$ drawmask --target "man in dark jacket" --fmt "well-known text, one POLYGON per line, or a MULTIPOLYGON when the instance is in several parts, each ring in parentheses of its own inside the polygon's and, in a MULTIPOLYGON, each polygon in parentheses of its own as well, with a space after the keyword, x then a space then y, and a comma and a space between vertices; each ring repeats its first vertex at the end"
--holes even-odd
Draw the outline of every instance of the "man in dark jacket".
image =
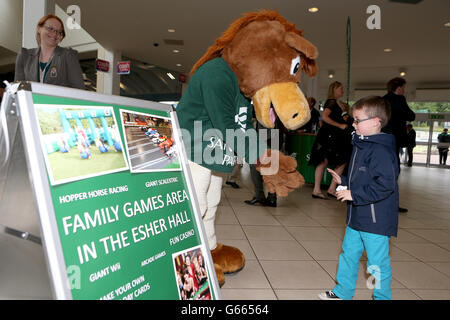
POLYGON ((412 166, 413 158, 413 150, 416 145, 416 132, 413 128, 412 124, 408 124, 406 128, 407 132, 407 136, 406 145, 408 161, 407 163, 408 167, 411 167, 412 166))
POLYGON ((320 112, 316 109, 314 107, 316 103, 316 100, 312 97, 308 97, 307 99, 309 106, 311 117, 309 121, 303 126, 296 130, 298 131, 296 132, 316 133, 317 132, 319 128, 320 116, 320 112))
POLYGON ((439 152, 439 164, 442 165, 446 165, 447 157, 449 148, 450 136, 448 133, 448 129, 444 128, 442 134, 441 132, 438 136, 438 142, 439 142, 437 147, 439 152))
MULTIPOLYGON (((405 129, 407 121, 411 122, 415 120, 415 114, 409 107, 404 96, 406 84, 406 79, 396 77, 390 80, 387 85, 388 93, 383 98, 389 103, 391 110, 391 116, 387 124, 382 128, 382 132, 393 134, 395 138, 396 153, 399 169, 400 167, 400 157, 399 159, 400 148, 406 147, 407 134, 405 129)), ((408 212, 407 208, 399 208, 399 212, 408 212)))

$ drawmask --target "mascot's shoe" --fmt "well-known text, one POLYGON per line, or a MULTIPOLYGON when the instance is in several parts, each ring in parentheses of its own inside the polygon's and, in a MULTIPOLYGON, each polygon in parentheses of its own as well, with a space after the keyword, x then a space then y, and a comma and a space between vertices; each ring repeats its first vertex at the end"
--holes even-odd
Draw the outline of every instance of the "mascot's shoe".
POLYGON ((225 281, 225 277, 224 273, 222 269, 218 264, 214 264, 214 266, 218 282, 219 286, 222 287, 224 285, 225 281))
POLYGON ((211 251, 212 259, 215 265, 219 265, 225 274, 229 273, 233 273, 241 270, 244 266, 245 262, 245 258, 242 252, 238 249, 234 247, 229 246, 218 243, 216 249, 211 251))

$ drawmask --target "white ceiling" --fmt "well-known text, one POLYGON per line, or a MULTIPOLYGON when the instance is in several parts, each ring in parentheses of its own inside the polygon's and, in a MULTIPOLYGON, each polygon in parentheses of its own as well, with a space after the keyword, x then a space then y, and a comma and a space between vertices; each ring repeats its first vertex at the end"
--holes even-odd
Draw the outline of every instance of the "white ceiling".
POLYGON ((276 9, 287 19, 304 31, 304 36, 319 48, 318 95, 325 95, 329 83, 328 70, 335 70, 335 79, 346 84, 346 32, 347 16, 351 19, 352 38, 351 73, 351 89, 372 88, 385 88, 385 84, 390 78, 398 76, 400 67, 406 69, 409 93, 413 96, 414 88, 450 88, 450 27, 444 27, 445 23, 450 22, 450 0, 424 0, 418 4, 394 3, 386 0, 204 0, 55 0, 64 11, 69 5, 76 4, 81 8, 81 26, 105 48, 121 51, 123 55, 154 64, 176 71, 187 73, 195 62, 227 27, 234 20, 244 13, 261 9, 276 9), (381 30, 369 30, 365 24, 370 15, 366 13, 368 5, 378 5, 381 10, 381 30), (185 45, 167 45, 163 39, 182 40, 185 45), (307 9, 313 6, 319 7, 319 13, 310 14, 307 9), (385 53, 384 48, 391 48, 393 52, 385 53), (169 28, 175 29, 176 33, 168 33, 169 28), (179 49, 180 53, 173 53, 172 49, 179 49), (155 48, 154 43, 160 44, 155 48))

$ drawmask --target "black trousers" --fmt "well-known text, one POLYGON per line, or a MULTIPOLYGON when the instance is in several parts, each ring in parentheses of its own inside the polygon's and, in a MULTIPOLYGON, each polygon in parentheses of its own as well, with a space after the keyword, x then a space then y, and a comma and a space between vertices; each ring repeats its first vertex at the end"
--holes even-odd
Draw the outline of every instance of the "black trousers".
POLYGON ((447 165, 446 164, 448 154, 448 150, 450 149, 439 149, 438 147, 439 155, 439 164, 447 165))
POLYGON ((265 199, 263 179, 259 171, 256 170, 256 166, 254 165, 250 165, 250 169, 251 179, 254 185, 254 197, 258 199, 259 200, 263 200, 265 199))
POLYGON ((412 165, 413 159, 413 148, 415 147, 407 147, 406 150, 407 148, 407 153, 408 159, 407 163, 410 167, 412 165))

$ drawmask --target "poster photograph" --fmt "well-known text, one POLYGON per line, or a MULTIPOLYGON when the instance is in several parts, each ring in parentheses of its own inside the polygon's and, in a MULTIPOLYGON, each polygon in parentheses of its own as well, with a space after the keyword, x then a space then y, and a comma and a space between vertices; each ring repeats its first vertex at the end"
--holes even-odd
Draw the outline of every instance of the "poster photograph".
POLYGON ((128 164, 122 149, 123 144, 119 132, 116 119, 112 107, 65 105, 35 104, 38 123, 40 130, 40 138, 51 185, 56 185, 120 171, 128 170, 128 164))
POLYGON ((37 85, 36 92, 21 90, 19 106, 22 117, 23 143, 37 207, 42 238, 42 246, 45 251, 55 299, 94 300, 180 300, 173 257, 180 255, 181 262, 188 261, 189 269, 177 264, 180 273, 191 269, 188 280, 192 284, 188 299, 220 299, 220 293, 212 264, 211 256, 204 243, 205 235, 203 231, 191 179, 184 170, 187 160, 180 145, 168 156, 170 148, 154 144, 146 134, 150 126, 166 139, 180 140, 177 118, 171 118, 171 108, 165 105, 137 106, 127 99, 88 93, 82 97, 76 89, 71 97, 60 97, 68 92, 50 85, 37 85), (144 171, 134 174, 131 170, 128 156, 133 155, 130 149, 143 153, 157 154, 170 161, 160 166, 141 167, 144 171), (135 141, 144 137, 151 148, 145 150, 135 141))
POLYGON ((208 272, 203 254, 200 246, 183 251, 173 254, 173 260, 180 300, 211 300, 210 283, 208 277, 208 272))
POLYGON ((143 113, 121 109, 120 112, 126 149, 130 170, 133 173, 160 171, 177 171, 181 170, 179 159, 179 155, 173 134, 172 123, 170 118, 161 117, 143 113))

